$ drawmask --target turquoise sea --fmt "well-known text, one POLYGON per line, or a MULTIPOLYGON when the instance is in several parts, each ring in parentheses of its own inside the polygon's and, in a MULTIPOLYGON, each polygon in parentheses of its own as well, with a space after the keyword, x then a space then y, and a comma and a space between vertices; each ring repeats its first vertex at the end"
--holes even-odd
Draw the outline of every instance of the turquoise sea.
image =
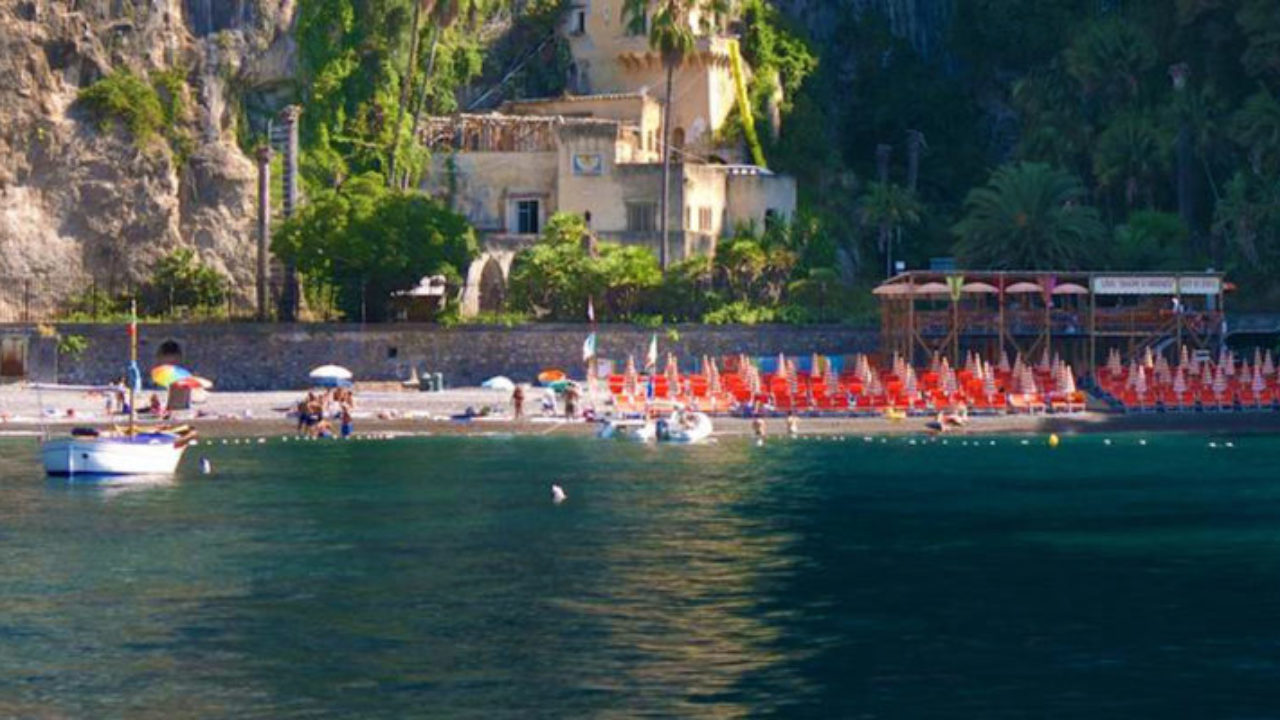
POLYGON ((949 439, 947 446, 900 438, 775 440, 760 449, 740 439, 705 447, 647 447, 582 439, 484 437, 202 445, 192 450, 172 483, 96 484, 44 479, 32 440, 0 440, 0 718, 557 718, 702 717, 937 718, 1280 718, 1280 437, 1114 436, 1067 437, 1053 450, 1041 438, 949 439), (550 502, 553 481, 570 495, 562 506, 550 502), (201 454, 214 464, 211 476, 197 473, 201 454))

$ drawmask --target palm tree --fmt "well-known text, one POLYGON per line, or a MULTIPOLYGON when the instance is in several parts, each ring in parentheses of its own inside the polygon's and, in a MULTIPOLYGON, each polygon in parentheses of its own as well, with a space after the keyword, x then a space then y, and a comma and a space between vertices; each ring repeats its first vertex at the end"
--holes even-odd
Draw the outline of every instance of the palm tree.
POLYGON ((1101 187, 1108 189, 1122 188, 1126 207, 1133 208, 1141 197, 1147 207, 1154 205, 1154 187, 1165 176, 1169 168, 1170 143, 1166 133, 1162 132, 1155 119, 1139 112, 1125 112, 1117 116, 1098 137, 1093 159, 1093 170, 1101 187))
POLYGON ((1254 174, 1270 175, 1280 171, 1280 102, 1264 87, 1246 100, 1243 106, 1232 118, 1231 128, 1233 138, 1247 151, 1254 174))
POLYGON ((924 208, 913 192, 898 185, 886 182, 873 182, 868 185, 868 190, 859 201, 859 213, 863 226, 877 228, 879 249, 885 254, 886 264, 886 276, 893 276, 893 242, 900 239, 902 227, 918 225, 921 221, 924 208))
POLYGON ((986 186, 971 190, 966 199, 966 216, 952 228, 960 239, 957 252, 967 264, 977 267, 1004 269, 1052 269, 1069 270, 1091 264, 1096 258, 1096 249, 1107 232, 1095 209, 1079 204, 1086 193, 1079 180, 1066 172, 1040 163, 1021 163, 1001 167, 994 172, 986 186))
POLYGON ((716 20, 728 11, 728 0, 655 0, 624 0, 623 14, 628 32, 638 35, 646 34, 650 48, 658 52, 665 72, 665 86, 663 116, 663 152, 662 193, 660 207, 660 265, 665 272, 669 262, 669 249, 670 153, 671 120, 674 72, 695 48, 695 33, 692 20, 696 11, 703 19, 704 30, 709 30, 716 20), (656 9, 650 22, 649 9, 655 5, 656 9))

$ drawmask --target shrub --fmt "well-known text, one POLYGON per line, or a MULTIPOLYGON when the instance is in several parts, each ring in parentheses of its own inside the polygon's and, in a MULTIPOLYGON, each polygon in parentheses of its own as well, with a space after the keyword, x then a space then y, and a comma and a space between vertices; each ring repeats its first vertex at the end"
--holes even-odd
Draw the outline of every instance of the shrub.
POLYGON ((143 79, 125 69, 106 76, 79 92, 78 99, 91 112, 100 129, 111 129, 118 123, 127 128, 137 141, 142 142, 153 136, 165 126, 166 113, 158 92, 143 79))

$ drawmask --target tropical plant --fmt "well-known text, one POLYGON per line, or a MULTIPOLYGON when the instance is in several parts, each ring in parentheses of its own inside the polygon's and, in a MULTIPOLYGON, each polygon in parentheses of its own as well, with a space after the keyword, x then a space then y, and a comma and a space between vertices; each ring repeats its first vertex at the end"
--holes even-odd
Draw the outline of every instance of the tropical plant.
POLYGON ((671 116, 673 101, 674 72, 694 49, 696 40, 694 16, 702 18, 704 26, 701 30, 709 30, 714 21, 727 11, 727 0, 656 0, 656 12, 649 14, 653 0, 624 0, 623 15, 628 31, 637 35, 647 35, 649 45, 660 57, 665 74, 663 118, 663 152, 662 191, 659 211, 661 242, 659 259, 661 268, 665 271, 669 263, 669 222, 671 150, 670 141, 672 129, 671 116))
POLYGON ((885 182, 874 182, 869 184, 867 192, 863 195, 859 203, 860 217, 863 226, 876 229, 879 250, 884 254, 886 263, 886 275, 892 275, 893 243, 900 238, 902 228, 918 225, 922 219, 924 208, 911 191, 898 185, 885 182))
POLYGON ((965 203, 966 215, 952 230, 961 239, 955 250, 965 263, 971 267, 1001 269, 1079 269, 1098 262, 1099 242, 1107 233, 1095 209, 1081 204, 1085 191, 1078 179, 1062 171, 1040 163, 1019 163, 998 168, 985 186, 970 191, 965 203))
POLYGON ((1156 49, 1149 36, 1139 27, 1116 15, 1109 15, 1090 24, 1074 41, 1064 54, 1067 70, 1082 86, 1086 96, 1096 99, 1103 108, 1114 108, 1136 99, 1142 89, 1141 82, 1143 75, 1153 67, 1157 58, 1156 49))
POLYGON ((1186 270, 1191 268, 1190 259, 1186 250, 1189 230, 1177 214, 1144 210, 1131 213, 1126 223, 1115 227, 1110 267, 1121 270, 1133 271, 1156 270, 1186 270))
POLYGON ((1132 208, 1141 201, 1148 209, 1155 204, 1155 186, 1167 176, 1170 168, 1170 142, 1167 133, 1163 133, 1153 118, 1144 113, 1130 111, 1119 114, 1097 138, 1093 158, 1093 171, 1101 188, 1108 190, 1121 190, 1125 207, 1132 208))
POLYGON ((1232 137, 1246 151, 1252 169, 1257 175, 1273 176, 1280 172, 1280 101, 1264 87, 1245 101, 1244 106, 1232 117, 1231 128, 1232 137))

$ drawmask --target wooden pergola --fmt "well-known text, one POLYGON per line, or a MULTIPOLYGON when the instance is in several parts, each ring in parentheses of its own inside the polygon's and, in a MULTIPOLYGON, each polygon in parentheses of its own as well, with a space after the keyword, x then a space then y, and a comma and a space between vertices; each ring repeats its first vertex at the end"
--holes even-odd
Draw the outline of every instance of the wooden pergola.
POLYGON ((1212 350, 1222 341, 1224 293, 1231 288, 1219 273, 1100 273, 1033 271, 910 271, 890 278, 873 291, 880 301, 882 316, 882 347, 886 353, 898 353, 912 360, 940 353, 957 362, 970 350, 995 358, 1001 351, 1032 358, 1054 352, 1080 367, 1094 371, 1100 352, 1118 348, 1128 358, 1149 348, 1158 351, 1169 345, 1212 350))

